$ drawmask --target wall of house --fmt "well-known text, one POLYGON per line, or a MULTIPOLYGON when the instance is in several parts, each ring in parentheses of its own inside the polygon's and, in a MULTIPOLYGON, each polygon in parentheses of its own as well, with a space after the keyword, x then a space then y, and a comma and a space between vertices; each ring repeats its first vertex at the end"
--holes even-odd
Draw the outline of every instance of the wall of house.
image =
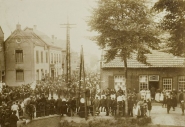
POLYGON ((32 62, 34 60, 32 52, 33 48, 33 44, 32 43, 31 44, 29 39, 24 39, 21 43, 17 44, 15 38, 13 38, 9 40, 5 43, 5 56, 6 72, 6 76, 5 81, 7 85, 13 86, 17 86, 23 84, 25 84, 33 82, 34 78, 34 75, 33 70, 34 66, 32 62), (21 63, 17 64, 15 60, 15 50, 17 50, 18 49, 23 50, 23 63, 21 63), (24 81, 16 81, 16 69, 20 69, 24 70, 24 81))
POLYGON ((50 62, 49 69, 50 67, 49 72, 50 77, 52 77, 52 72, 51 71, 53 70, 55 74, 54 75, 55 78, 58 77, 58 76, 63 74, 62 61, 62 56, 63 58, 62 51, 62 50, 58 48, 50 47, 49 50, 49 55, 50 59, 49 64, 50 62), (50 58, 52 58, 51 55, 52 53, 53 55, 53 60, 50 58), (55 57, 56 54, 56 59, 55 57), (57 56, 58 54, 58 58, 57 56))
MULTIPOLYGON (((159 87, 162 91, 163 88, 162 83, 162 79, 165 78, 172 78, 172 88, 177 90, 178 88, 178 84, 177 86, 178 80, 178 76, 182 76, 185 75, 185 68, 139 68, 135 69, 128 69, 127 76, 127 82, 128 88, 136 88, 134 89, 139 90, 139 76, 142 75, 159 75, 159 87)), ((103 89, 110 88, 114 88, 114 76, 119 75, 123 75, 124 77, 124 69, 122 68, 115 68, 111 69, 101 69, 101 88, 103 89)))
POLYGON ((5 69, 4 60, 4 34, 1 30, 1 27, 0 30, 0 83, 1 81, 4 82, 3 79, 4 81, 3 76, 5 75, 2 75, 2 73, 5 69))
POLYGON ((34 61, 31 62, 33 62, 35 67, 34 70, 34 81, 39 80, 37 81, 42 80, 43 76, 46 76, 44 75, 49 73, 49 54, 48 49, 47 49, 43 46, 34 46, 33 55, 34 53, 33 57, 34 55, 34 61), (43 61, 41 61, 41 51, 43 54, 43 61), (48 61, 46 61, 46 51, 48 54, 48 61), (37 62, 36 58, 37 59, 36 53, 38 50, 38 62, 37 62))

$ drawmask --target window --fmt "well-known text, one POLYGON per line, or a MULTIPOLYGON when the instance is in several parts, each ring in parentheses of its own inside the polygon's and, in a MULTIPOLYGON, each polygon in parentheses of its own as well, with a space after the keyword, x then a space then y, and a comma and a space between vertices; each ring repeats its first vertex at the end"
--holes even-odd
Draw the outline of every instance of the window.
POLYGON ((61 55, 59 53, 59 63, 61 63, 61 55))
POLYGON ((46 63, 48 63, 48 53, 46 51, 46 63))
POLYGON ((51 63, 53 63, 53 53, 51 53, 51 63))
POLYGON ((167 91, 172 91, 172 78, 163 78, 163 89, 165 89, 167 91))
POLYGON ((23 50, 15 50, 15 55, 16 63, 23 63, 23 50))
POLYGON ((54 63, 56 63, 56 54, 54 54, 54 63))
POLYGON ((36 63, 39 63, 39 51, 36 51, 36 63))
POLYGON ((16 70, 16 81, 24 81, 24 71, 22 70, 16 70))
POLYGON ((185 92, 185 76, 179 76, 178 79, 178 86, 179 90, 184 90, 185 92))
POLYGON ((146 75, 140 75, 139 78, 139 89, 140 91, 144 89, 148 89, 148 76, 146 75))
POLYGON ((41 50, 41 63, 43 63, 43 52, 41 50))
POLYGON ((123 76, 114 76, 114 86, 116 91, 120 89, 119 88, 120 86, 122 90, 125 90, 125 77, 123 76))
POLYGON ((57 54, 57 64, 59 61, 59 54, 57 54))
POLYGON ((149 77, 149 81, 159 81, 159 75, 150 75, 149 77))

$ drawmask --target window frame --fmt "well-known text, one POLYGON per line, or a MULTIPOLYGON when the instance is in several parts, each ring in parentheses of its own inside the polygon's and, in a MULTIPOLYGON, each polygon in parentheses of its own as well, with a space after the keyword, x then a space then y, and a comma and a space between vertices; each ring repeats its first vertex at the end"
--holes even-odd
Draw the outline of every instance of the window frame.
POLYGON ((16 78, 16 82, 23 82, 24 80, 24 70, 22 69, 17 69, 16 71, 15 69, 16 78), (22 75, 22 79, 18 79, 18 75, 17 74, 18 72, 22 72, 23 76, 22 75))
POLYGON ((15 60, 16 64, 20 64, 24 62, 23 56, 23 50, 21 49, 16 49, 15 52, 15 60), (19 53, 16 51, 22 51, 20 54, 22 54, 20 61, 18 61, 18 55, 19 53))
MULTIPOLYGON (((166 91, 172 91, 173 89, 173 78, 171 77, 163 77, 162 80, 162 86, 164 90, 164 87, 166 91), (165 88, 164 86, 164 79, 170 79, 171 80, 171 86, 171 90, 165 88)), ((165 84, 166 86, 169 85, 170 85, 170 84, 165 84)), ((166 82, 167 82, 167 81, 166 80, 166 82)))
POLYGON ((179 76, 178 77, 178 89, 180 92, 182 88, 180 86, 179 82, 184 83, 183 85, 182 83, 183 87, 183 91, 185 91, 185 81, 185 75, 181 75, 179 76), (180 77, 183 77, 184 77, 183 80, 184 78, 184 81, 179 81, 180 77))
POLYGON ((116 88, 116 87, 117 82, 120 88, 121 85, 122 87, 121 88, 123 89, 121 90, 126 90, 123 88, 126 88, 125 83, 125 76, 123 75, 114 75, 114 87, 117 92, 118 88, 116 88), (119 77, 119 78, 116 82, 116 78, 119 77), (122 79, 123 79, 123 80, 122 81, 122 79))
POLYGON ((40 51, 36 50, 36 62, 38 65, 39 61, 39 52, 40 51))
POLYGON ((139 75, 139 91, 141 91, 141 89, 145 89, 149 89, 149 75, 139 75), (147 78, 146 77, 147 81, 143 82, 141 82, 140 77, 142 76, 146 76, 147 78), (144 85, 144 83, 145 83, 145 84, 144 85), (142 85, 142 88, 141 87, 142 85), (145 88, 145 86, 146 86, 146 87, 145 88))

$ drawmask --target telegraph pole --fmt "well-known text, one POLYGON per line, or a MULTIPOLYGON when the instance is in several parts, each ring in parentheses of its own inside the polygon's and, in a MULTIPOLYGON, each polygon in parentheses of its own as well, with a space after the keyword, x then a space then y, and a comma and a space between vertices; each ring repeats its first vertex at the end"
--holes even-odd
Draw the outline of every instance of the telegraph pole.
POLYGON ((65 81, 67 85, 68 83, 68 86, 71 81, 71 61, 70 46, 70 29, 73 28, 72 26, 77 24, 69 24, 68 20, 67 19, 67 24, 60 24, 63 26, 60 28, 66 28, 66 78, 65 81))

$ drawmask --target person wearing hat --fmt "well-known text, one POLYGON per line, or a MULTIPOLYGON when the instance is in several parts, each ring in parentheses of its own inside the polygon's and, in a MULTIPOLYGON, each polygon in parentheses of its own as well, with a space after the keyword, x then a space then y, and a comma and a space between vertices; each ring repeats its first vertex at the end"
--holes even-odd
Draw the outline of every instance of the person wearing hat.
POLYGON ((80 100, 80 105, 79 112, 78 113, 81 118, 85 118, 85 100, 86 99, 82 98, 80 100))
POLYGON ((173 102, 172 101, 171 95, 169 95, 166 101, 167 107, 167 112, 169 115, 169 112, 173 102))
POLYGON ((63 98, 61 104, 61 115, 64 116, 62 115, 67 114, 67 109, 68 105, 67 107, 67 102, 65 98, 63 98))
POLYGON ((134 117, 133 116, 133 112, 134 102, 131 96, 130 96, 128 100, 128 116, 134 117))
POLYGON ((51 110, 50 114, 52 115, 55 114, 55 98, 54 100, 53 95, 50 100, 50 112, 51 110))
POLYGON ((182 89, 180 94, 179 95, 179 100, 180 106, 182 110, 182 115, 184 115, 184 104, 185 98, 184 100, 185 96, 183 92, 183 89, 182 89))
POLYGON ((17 121, 19 120, 17 116, 16 115, 16 111, 13 111, 13 114, 10 115, 9 121, 10 123, 10 127, 17 127, 17 121))

